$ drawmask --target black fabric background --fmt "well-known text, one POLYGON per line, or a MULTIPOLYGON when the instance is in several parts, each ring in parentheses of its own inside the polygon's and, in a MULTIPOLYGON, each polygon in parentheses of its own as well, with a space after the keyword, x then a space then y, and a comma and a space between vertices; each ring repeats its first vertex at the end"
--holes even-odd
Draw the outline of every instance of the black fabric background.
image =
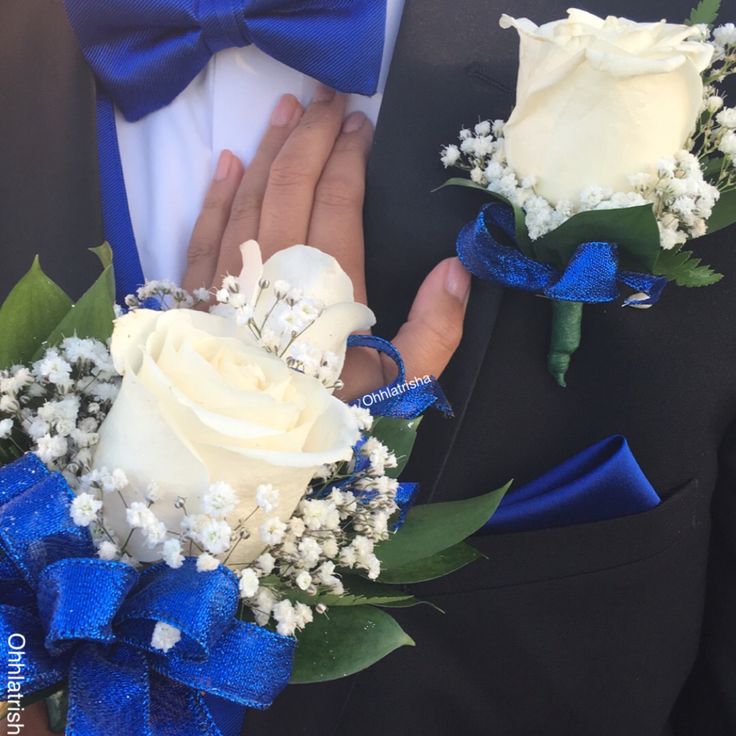
MULTIPOLYGON (((698 254, 727 276, 721 284, 704 290, 669 289, 657 308, 643 312, 612 305, 586 308, 583 348, 577 353, 566 392, 556 387, 543 369, 550 307, 540 299, 475 283, 462 347, 442 380, 458 414, 454 421, 428 417, 406 477, 422 481, 424 501, 474 496, 513 477, 522 483, 609 434, 624 434, 665 503, 648 514, 589 525, 478 540, 490 559, 419 591, 446 610, 444 617, 426 606, 401 612, 400 620, 419 646, 402 650, 364 674, 337 683, 289 688, 270 712, 249 714, 244 734, 476 734, 568 736, 724 736, 736 733, 736 602, 734 533, 736 529, 736 432, 728 429, 736 415, 736 250, 733 230, 697 241, 698 254)), ((513 101, 517 46, 515 34, 499 30, 496 19, 504 10, 542 21, 562 17, 567 5, 559 1, 408 0, 370 167, 366 216, 369 291, 381 334, 389 338, 404 318, 420 280, 438 260, 451 254, 458 227, 473 216, 482 199, 461 191, 430 193, 446 176, 438 162, 439 145, 453 140, 460 125, 508 115, 513 101)), ((0 197, 1 291, 6 291, 39 251, 47 270, 77 294, 96 270, 96 261, 83 250, 101 240, 93 130, 93 88, 55 0, 6 0, 0 8, 0 197)), ((653 20, 685 18, 690 9, 687 1, 597 0, 583 3, 587 10, 653 20)), ((736 1, 723 0, 723 18, 736 18, 736 1)))
POLYGON ((76 45, 59 0, 4 0, 0 6, 0 250, 0 294, 6 294, 29 267, 35 253, 40 254, 43 269, 73 296, 79 296, 99 271, 97 258, 85 250, 103 242, 99 204, 94 111, 94 82, 76 45))

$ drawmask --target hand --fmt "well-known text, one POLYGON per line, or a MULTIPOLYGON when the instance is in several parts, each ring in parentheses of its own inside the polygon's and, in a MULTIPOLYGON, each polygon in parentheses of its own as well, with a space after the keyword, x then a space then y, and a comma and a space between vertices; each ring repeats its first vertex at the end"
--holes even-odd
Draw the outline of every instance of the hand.
MULTIPOLYGON (((335 257, 353 282, 356 300, 367 304, 364 268, 363 210, 366 162, 372 141, 372 126, 363 113, 356 112, 345 118, 346 97, 321 86, 305 110, 291 94, 281 97, 255 156, 247 170, 230 151, 223 152, 192 236, 183 286, 191 291, 197 287, 217 288, 226 273, 238 274, 241 268, 239 245, 250 238, 259 240, 265 259, 278 250, 304 242, 335 257)), ((459 344, 470 287, 470 277, 457 258, 448 258, 437 265, 420 286, 407 321, 393 340, 406 362, 407 378, 441 374, 459 344)), ((349 350, 342 378, 346 386, 342 398, 355 398, 388 383, 395 375, 395 366, 369 349, 357 348, 349 350)))
MULTIPOLYGON (((23 709, 21 716, 22 732, 34 736, 53 736, 53 732, 49 730, 46 707, 43 701, 40 701, 23 709)), ((3 735, 8 733, 8 724, 3 717, 3 727, 0 731, 3 735)))

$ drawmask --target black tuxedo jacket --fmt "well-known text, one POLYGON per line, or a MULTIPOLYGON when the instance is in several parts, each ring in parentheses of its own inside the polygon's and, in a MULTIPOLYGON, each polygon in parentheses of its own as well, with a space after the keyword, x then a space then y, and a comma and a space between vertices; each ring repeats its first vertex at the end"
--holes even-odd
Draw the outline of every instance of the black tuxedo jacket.
MULTIPOLYGON (((648 311, 625 310, 616 305, 586 307, 583 347, 574 359, 567 390, 559 389, 545 371, 550 304, 532 296, 474 283, 463 343, 442 381, 456 410, 456 419, 427 418, 406 478, 421 480, 425 502, 478 495, 509 480, 527 481, 592 443, 616 432, 625 435, 664 503, 648 513, 593 524, 482 538, 476 543, 490 558, 419 591, 446 612, 420 607, 402 612, 400 620, 417 642, 359 676, 330 684, 289 688, 268 713, 249 713, 244 734, 272 734, 568 736, 725 736, 736 733, 736 419, 736 246, 734 230, 701 239, 695 246, 704 259, 727 276, 718 286, 700 290, 668 289, 660 305, 648 311)), ((457 229, 474 215, 483 197, 463 191, 429 192, 446 177, 438 162, 439 145, 452 141, 460 125, 509 115, 514 99, 517 38, 496 25, 504 10, 540 22, 562 17, 568 5, 560 0, 408 0, 371 160, 366 215, 369 294, 379 318, 378 333, 389 338, 403 321, 420 280, 438 260, 451 254, 457 229)), ((94 125, 94 88, 57 0, 5 0, 0 7, 0 289, 5 293, 39 251, 47 271, 75 294, 88 284, 98 266, 85 249, 101 242, 94 125)), ((690 0, 582 0, 584 9, 650 20, 685 18, 690 0)), ((723 0, 722 18, 736 19, 736 0, 723 0)))

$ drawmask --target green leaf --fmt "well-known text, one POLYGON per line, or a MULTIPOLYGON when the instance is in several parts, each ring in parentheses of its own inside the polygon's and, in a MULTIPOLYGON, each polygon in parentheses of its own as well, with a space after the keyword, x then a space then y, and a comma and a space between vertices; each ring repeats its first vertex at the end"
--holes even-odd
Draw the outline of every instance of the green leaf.
POLYGON ((485 556, 467 543, 461 542, 430 557, 396 567, 381 574, 379 581, 392 584, 406 584, 423 582, 439 578, 452 573, 473 562, 485 556))
POLYGON ((446 187, 455 186, 469 188, 481 191, 492 198, 509 206, 514 211, 515 223, 515 236, 516 244, 521 251, 530 258, 532 255, 531 242, 528 235, 528 231, 526 225, 526 217, 523 209, 511 203, 511 201, 497 193, 489 191, 486 187, 476 183, 469 179, 460 177, 449 178, 443 185, 432 191, 436 192, 446 187))
POLYGON ((404 646, 415 646, 414 642, 388 613, 372 606, 331 608, 325 615, 320 615, 301 632, 297 634, 298 644, 291 679, 291 684, 304 684, 339 679, 366 669, 398 648, 404 646))
POLYGON ((701 165, 701 166, 705 179, 711 183, 715 184, 716 180, 717 180, 723 165, 723 157, 708 157, 701 165))
POLYGON ((355 574, 344 572, 341 577, 346 590, 344 596, 325 596, 320 599, 325 605, 332 606, 372 605, 379 606, 387 606, 405 603, 416 603, 417 601, 411 593, 405 592, 393 586, 369 580, 355 574))
POLYGON ((654 269, 654 273, 664 277, 680 286, 687 287, 700 287, 713 285, 722 279, 723 275, 716 272, 708 265, 701 265, 701 259, 695 257, 692 251, 680 250, 682 251, 662 250, 654 269))
POLYGON ((720 10, 721 0, 701 0, 697 6, 693 10, 689 18, 686 22, 689 25, 705 24, 710 25, 715 24, 720 10))
POLYGON ((491 194, 487 188, 482 185, 475 182, 468 178, 460 177, 452 177, 436 188, 432 190, 432 194, 445 188, 454 186, 474 189, 482 192, 486 194, 491 194))
POLYGON ((422 420, 422 416, 409 420, 390 417, 378 417, 374 421, 370 434, 384 444, 397 456, 397 468, 386 469, 386 475, 396 479, 404 469, 410 457, 416 438, 419 425, 422 420))
POLYGON ((561 269, 565 267, 579 245, 586 242, 602 241, 614 243, 618 246, 621 265, 624 269, 650 273, 660 251, 660 237, 657 223, 651 204, 641 206, 611 210, 598 210, 579 213, 568 220, 558 228, 532 243, 535 259, 552 264, 561 269))
POLYGON ((38 257, 36 257, 30 269, 14 287, 0 309, 0 368, 5 368, 17 363, 25 363, 31 360, 38 348, 72 305, 70 298, 42 271, 38 257))
POLYGON ((511 484, 510 481, 505 487, 481 496, 459 501, 423 505, 415 507, 409 512, 406 522, 390 539, 377 545, 376 554, 380 561, 385 575, 395 569, 432 556, 463 541, 481 528, 495 512, 511 484))
POLYGON ((277 581, 274 586, 286 597, 293 601, 297 601, 313 606, 321 603, 329 607, 342 607, 372 605, 379 606, 391 606, 399 604, 409 604, 414 605, 419 602, 411 593, 405 592, 389 585, 369 580, 347 571, 340 571, 345 590, 344 595, 325 594, 316 596, 292 587, 280 586, 277 581))
POLYGON ((46 342, 50 345, 58 344, 63 338, 72 336, 96 338, 103 341, 107 340, 112 334, 114 315, 115 288, 114 277, 111 261, 107 253, 110 247, 105 245, 93 250, 105 266, 103 272, 77 303, 70 308, 49 336, 46 342))
POLYGON ((730 226, 736 222, 736 189, 722 193, 719 200, 714 207, 712 215, 708 222, 708 234, 716 232, 730 226))
POLYGON ((98 257, 101 262, 103 269, 113 265, 113 252, 111 247, 107 241, 102 244, 102 245, 88 249, 98 257))
POLYGON ((47 712, 49 725, 49 730, 53 733, 64 734, 67 723, 69 704, 68 690, 65 689, 51 695, 45 699, 45 704, 47 712))

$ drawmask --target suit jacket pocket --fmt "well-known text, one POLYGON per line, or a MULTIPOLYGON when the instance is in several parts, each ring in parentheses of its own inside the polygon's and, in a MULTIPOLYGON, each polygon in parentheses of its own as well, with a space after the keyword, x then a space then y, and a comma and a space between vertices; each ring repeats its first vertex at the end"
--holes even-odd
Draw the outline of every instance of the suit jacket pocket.
POLYGON ((512 736, 660 736, 693 663, 698 645, 703 604, 708 528, 708 500, 693 480, 652 511, 614 520, 551 530, 479 538, 476 543, 490 558, 446 579, 423 587, 419 593, 445 609, 444 617, 425 606, 401 612, 401 622, 418 643, 416 649, 404 649, 360 676, 335 733, 439 736, 449 734, 488 734, 512 736))
POLYGON ((709 532, 709 495, 700 489, 697 480, 691 480, 672 493, 658 506, 647 512, 608 520, 551 529, 493 535, 476 536, 470 542, 490 559, 487 563, 478 563, 427 587, 426 591, 457 592, 527 583, 611 569, 642 561, 666 551, 669 547, 694 538, 704 544, 709 532))

